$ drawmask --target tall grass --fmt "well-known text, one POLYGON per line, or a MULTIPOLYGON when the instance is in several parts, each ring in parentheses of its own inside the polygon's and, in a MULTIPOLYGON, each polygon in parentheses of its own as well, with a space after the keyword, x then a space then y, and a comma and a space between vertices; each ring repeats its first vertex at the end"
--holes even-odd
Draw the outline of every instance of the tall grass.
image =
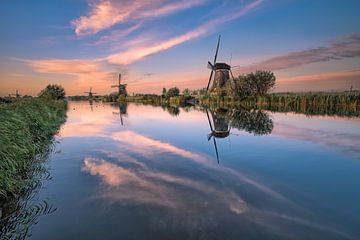
POLYGON ((49 144, 52 140, 53 136, 57 131, 66 118, 67 103, 64 101, 59 101, 35 99, 27 99, 12 103, 0 105, 0 206, 10 198, 19 195, 34 183, 33 173, 37 168, 41 168, 42 164, 39 160, 41 155, 46 153, 49 144))

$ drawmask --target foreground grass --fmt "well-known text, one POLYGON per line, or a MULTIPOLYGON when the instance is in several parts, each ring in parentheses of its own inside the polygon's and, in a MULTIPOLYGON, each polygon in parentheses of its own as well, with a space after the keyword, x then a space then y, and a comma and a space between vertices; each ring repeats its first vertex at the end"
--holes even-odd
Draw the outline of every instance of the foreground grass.
POLYGON ((66 101, 59 101, 35 99, 26 99, 12 103, 0 105, 0 184, 0 206, 10 198, 18 196, 29 187, 34 184, 34 171, 42 166, 40 159, 42 154, 46 153, 48 147, 52 140, 53 136, 58 130, 60 125, 65 121, 67 105, 66 101))

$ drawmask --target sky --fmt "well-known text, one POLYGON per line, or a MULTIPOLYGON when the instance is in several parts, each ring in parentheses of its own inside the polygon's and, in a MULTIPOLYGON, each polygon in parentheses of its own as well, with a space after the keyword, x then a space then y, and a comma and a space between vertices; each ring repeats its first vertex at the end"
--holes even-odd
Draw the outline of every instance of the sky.
POLYGON ((34 0, 30 1, 18 0, 2 0, 0 4, 0 97, 19 90, 20 94, 35 95, 48 84, 61 84, 69 95, 85 95, 91 86, 96 94, 107 94, 116 90, 110 86, 117 83, 117 75, 121 73, 129 93, 160 93, 163 87, 168 88, 176 86, 182 90, 186 88, 195 89, 206 87, 210 72, 207 67, 207 61, 213 61, 218 35, 221 34, 218 62, 225 62, 233 66, 234 75, 244 74, 258 70, 272 70, 278 78, 274 92, 295 91, 340 91, 360 88, 360 1, 356 0, 182 0, 175 1, 171 0, 34 0))

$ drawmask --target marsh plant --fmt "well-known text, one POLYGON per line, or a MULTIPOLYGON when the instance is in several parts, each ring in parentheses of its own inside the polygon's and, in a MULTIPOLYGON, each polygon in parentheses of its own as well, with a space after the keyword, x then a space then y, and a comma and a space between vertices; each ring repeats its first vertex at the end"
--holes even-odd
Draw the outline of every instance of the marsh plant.
POLYGON ((40 93, 38 98, 23 99, 7 104, 1 104, 0 109, 0 175, 0 217, 1 237, 8 237, 14 235, 12 231, 18 232, 22 236, 27 234, 27 226, 40 214, 48 213, 52 211, 50 205, 43 203, 36 203, 30 204, 34 191, 41 185, 43 178, 49 178, 46 168, 44 164, 44 160, 51 149, 54 139, 54 134, 56 134, 60 126, 66 120, 67 102, 63 100, 58 100, 64 97, 62 87, 50 85, 40 93))

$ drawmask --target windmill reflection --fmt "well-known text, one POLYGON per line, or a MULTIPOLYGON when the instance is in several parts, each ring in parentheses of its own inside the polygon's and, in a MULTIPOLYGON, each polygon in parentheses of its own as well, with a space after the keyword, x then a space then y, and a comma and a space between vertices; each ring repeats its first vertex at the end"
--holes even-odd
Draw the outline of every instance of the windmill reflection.
POLYGON ((93 100, 91 99, 89 99, 89 104, 91 111, 92 113, 93 111, 93 100))
MULTIPOLYGON (((271 133, 273 128, 273 122, 269 114, 263 111, 259 110, 249 110, 242 108, 231 109, 231 110, 223 108, 217 108, 213 109, 206 109, 206 112, 210 129, 211 131, 207 136, 208 141, 210 141, 212 137, 215 150, 217 161, 219 165, 219 157, 216 139, 226 138, 231 134, 231 128, 237 129, 241 131, 245 131, 249 133, 253 133, 255 135, 266 135, 271 133)), ((239 135, 233 134, 237 136, 239 135)))
POLYGON ((123 127, 123 116, 127 116, 127 112, 128 104, 125 102, 121 102, 118 104, 119 112, 113 112, 113 114, 119 114, 121 124, 123 127))
POLYGON ((224 138, 228 137, 230 133, 229 122, 227 116, 226 118, 227 113, 227 109, 219 108, 214 110, 210 110, 210 112, 212 117, 212 121, 211 121, 208 110, 206 110, 207 117, 211 132, 210 132, 207 137, 208 137, 208 141, 210 141, 212 137, 214 145, 217 161, 219 164, 219 158, 217 146, 216 142, 216 138, 224 138))

